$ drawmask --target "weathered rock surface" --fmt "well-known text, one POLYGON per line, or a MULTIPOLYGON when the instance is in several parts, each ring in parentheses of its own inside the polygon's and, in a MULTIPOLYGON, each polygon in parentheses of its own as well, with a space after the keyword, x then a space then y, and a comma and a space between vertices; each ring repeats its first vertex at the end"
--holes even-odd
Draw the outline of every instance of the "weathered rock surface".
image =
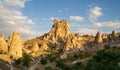
POLYGON ((78 34, 74 34, 70 32, 70 27, 69 23, 65 20, 59 21, 56 19, 54 19, 53 23, 54 23, 50 31, 42 36, 40 37, 35 38, 37 39, 27 40, 24 44, 24 45, 26 49, 32 51, 30 52, 35 52, 33 53, 35 57, 36 56, 37 56, 47 53, 47 51, 51 48, 56 48, 58 50, 63 49, 61 50, 68 51, 73 49, 77 49, 75 50, 82 48, 82 44, 86 43, 85 42, 85 39, 87 39, 83 37, 78 34))
POLYGON ((11 33, 8 40, 8 45, 9 51, 8 49, 10 57, 13 57, 13 59, 17 59, 23 56, 22 55, 23 42, 19 34, 20 33, 15 32, 13 33, 11 33))
POLYGON ((28 53, 32 53, 32 56, 35 57, 45 54, 47 54, 47 52, 46 51, 50 48, 47 46, 47 42, 44 40, 37 39, 33 39, 31 40, 27 40, 24 44, 25 51, 28 53), (30 52, 27 52, 28 51, 30 52))
POLYGON ((47 45, 50 47, 54 47, 58 49, 62 49, 66 51, 73 49, 81 48, 82 47, 81 44, 83 44, 83 40, 85 40, 80 36, 78 35, 80 34, 74 34, 70 32, 70 27, 69 23, 65 20, 59 21, 56 19, 54 19, 54 23, 51 30, 49 32, 42 36, 37 39, 42 39, 47 41, 49 43, 47 45))
POLYGON ((95 42, 99 43, 102 42, 103 42, 102 36, 100 32, 98 32, 95 37, 95 42))
POLYGON ((1 34, 0 37, 0 53, 8 53, 8 48, 7 43, 3 34, 1 34))

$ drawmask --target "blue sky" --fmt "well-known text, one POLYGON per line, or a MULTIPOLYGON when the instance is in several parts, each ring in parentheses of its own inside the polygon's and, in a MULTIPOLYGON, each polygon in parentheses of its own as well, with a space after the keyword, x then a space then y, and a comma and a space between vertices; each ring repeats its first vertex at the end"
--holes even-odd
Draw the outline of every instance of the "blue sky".
POLYGON ((48 32, 52 26, 53 22, 53 19, 56 18, 59 20, 65 19, 69 22, 71 27, 70 30, 75 33, 86 34, 92 34, 94 35, 99 31, 103 33, 108 32, 106 33, 110 33, 113 30, 120 32, 120 16, 119 11, 120 13, 120 6, 119 8, 120 2, 120 0, 0 0, 0 14, 2 14, 2 16, 0 18, 0 33, 5 33, 3 34, 7 35, 11 32, 16 31, 20 33, 24 38, 31 38, 42 35, 43 34, 48 32), (4 31, 3 29, 4 27, 4 31), (13 17, 14 16, 16 17, 13 17))

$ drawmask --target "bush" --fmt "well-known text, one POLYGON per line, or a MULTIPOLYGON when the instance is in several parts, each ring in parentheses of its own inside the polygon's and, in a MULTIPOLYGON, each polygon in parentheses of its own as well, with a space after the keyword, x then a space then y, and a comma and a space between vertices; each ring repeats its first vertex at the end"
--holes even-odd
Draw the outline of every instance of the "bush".
POLYGON ((31 55, 27 54, 28 53, 23 53, 23 65, 28 67, 29 65, 30 60, 31 62, 31 55))
POLYGON ((72 56, 76 59, 78 59, 78 56, 79 55, 75 54, 72 56))
POLYGON ((40 62, 41 64, 46 65, 47 64, 47 60, 43 58, 41 58, 40 62))
POLYGON ((74 56, 68 55, 67 60, 73 61, 77 59, 73 57, 74 56))
POLYGON ((72 66, 71 70, 84 70, 83 65, 82 67, 81 62, 77 62, 76 64, 72 66))
POLYGON ((44 69, 46 70, 53 70, 52 67, 49 66, 44 69))
POLYGON ((23 52, 23 57, 22 57, 17 60, 16 59, 16 64, 22 64, 27 67, 29 67, 29 64, 31 60, 31 55, 27 54, 28 53, 23 52))
POLYGON ((91 57, 91 56, 94 54, 90 52, 84 53, 86 52, 79 52, 78 57, 80 57, 82 59, 91 57))
POLYGON ((93 59, 90 60, 87 65, 86 70, 120 70, 120 66, 119 68, 118 64, 120 62, 119 57, 120 59, 120 54, 115 51, 114 52, 112 48, 112 52, 111 49, 109 50, 102 50, 98 52, 97 53, 94 57, 93 55, 93 59))
POLYGON ((52 57, 49 57, 49 61, 52 62, 56 59, 54 56, 50 56, 52 57))
POLYGON ((51 62, 52 62, 56 59, 54 55, 50 54, 46 56, 46 60, 47 59, 51 62))
POLYGON ((69 70, 69 67, 66 65, 60 60, 56 60, 56 67, 58 67, 62 69, 63 70, 69 70))

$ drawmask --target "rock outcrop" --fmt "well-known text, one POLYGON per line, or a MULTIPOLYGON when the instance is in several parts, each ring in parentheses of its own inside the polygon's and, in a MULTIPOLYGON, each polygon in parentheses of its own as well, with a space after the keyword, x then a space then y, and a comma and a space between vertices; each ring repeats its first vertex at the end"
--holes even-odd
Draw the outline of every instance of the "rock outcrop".
POLYGON ((7 43, 3 34, 1 34, 0 37, 0 53, 8 53, 8 48, 7 43))
POLYGON ((42 36, 37 38, 37 39, 46 40, 47 41, 47 45, 51 48, 53 48, 53 47, 59 50, 60 49, 64 49, 62 50, 67 51, 73 49, 77 49, 81 48, 83 43, 85 43, 82 41, 84 41, 83 37, 82 37, 78 34, 74 34, 70 32, 70 27, 69 23, 65 20, 58 21, 57 19, 54 19, 53 23, 54 23, 50 31, 42 36))
POLYGON ((99 43, 102 42, 103 42, 102 36, 100 32, 98 32, 95 37, 95 42, 99 43))
POLYGON ((23 41, 20 36, 19 33, 15 32, 13 33, 11 33, 8 40, 8 45, 9 51, 8 49, 10 57, 14 58, 12 59, 17 59, 21 57, 22 57, 22 51, 23 45, 23 41))
POLYGON ((111 34, 111 39, 114 39, 119 36, 119 34, 113 30, 111 34))
POLYGON ((54 19, 53 23, 54 23, 50 31, 42 36, 41 37, 37 37, 36 39, 29 40, 25 42, 25 48, 33 52, 34 51, 35 51, 36 55, 37 54, 39 53, 40 54, 42 53, 40 52, 47 51, 51 48, 56 48, 58 50, 63 49, 61 50, 68 51, 72 49, 79 49, 83 46, 81 45, 84 44, 84 39, 78 34, 74 34, 70 32, 70 27, 69 23, 65 20, 59 21, 56 19, 54 19), (37 42, 35 43, 37 46, 34 45, 34 42, 37 42), (33 51, 32 49, 33 49, 34 46, 34 50, 33 51), (31 50, 30 48, 31 48, 32 48, 31 50))
POLYGON ((25 49, 24 49, 26 53, 31 53, 32 56, 35 57, 45 54, 47 54, 47 52, 45 51, 49 50, 49 48, 46 41, 45 40, 35 39, 31 39, 33 40, 29 40, 25 41, 24 46, 25 49))

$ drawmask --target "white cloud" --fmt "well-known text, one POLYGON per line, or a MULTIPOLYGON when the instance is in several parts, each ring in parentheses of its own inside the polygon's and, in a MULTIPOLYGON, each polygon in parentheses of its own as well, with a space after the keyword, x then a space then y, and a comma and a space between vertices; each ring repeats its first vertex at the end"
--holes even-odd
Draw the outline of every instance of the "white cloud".
POLYGON ((50 17, 49 19, 53 21, 54 19, 58 19, 59 21, 59 18, 57 17, 50 17))
POLYGON ((70 20, 77 21, 83 21, 84 19, 84 17, 78 16, 70 16, 70 18, 69 16, 70 20))
POLYGON ((78 27, 83 26, 77 23, 71 22, 70 25, 72 27, 78 27))
POLYGON ((87 35, 85 34, 92 35, 97 35, 95 34, 99 31, 95 29, 83 28, 81 28, 77 31, 82 35, 87 35))
POLYGON ((110 21, 106 22, 98 22, 94 23, 94 27, 99 27, 97 28, 101 27, 112 28, 120 28, 120 21, 110 21))
POLYGON ((103 9, 97 6, 94 7, 89 10, 89 19, 91 20, 95 20, 99 18, 99 17, 103 15, 102 11, 101 10, 103 9))
POLYGON ((26 16, 24 16, 20 10, 20 9, 25 7, 25 3, 30 0, 3 0, 2 2, 1 0, 0 9, 0 15, 1 13, 0 18, 0 33, 4 33, 7 34, 11 32, 17 31, 18 32, 22 35, 23 38, 24 36, 24 39, 32 37, 38 36, 39 33, 40 35, 40 33, 33 30, 28 27, 28 26, 33 25, 35 25, 35 22, 32 21, 32 19, 30 19, 26 16))
POLYGON ((54 17, 50 17, 50 20, 54 20, 55 18, 54 17))

